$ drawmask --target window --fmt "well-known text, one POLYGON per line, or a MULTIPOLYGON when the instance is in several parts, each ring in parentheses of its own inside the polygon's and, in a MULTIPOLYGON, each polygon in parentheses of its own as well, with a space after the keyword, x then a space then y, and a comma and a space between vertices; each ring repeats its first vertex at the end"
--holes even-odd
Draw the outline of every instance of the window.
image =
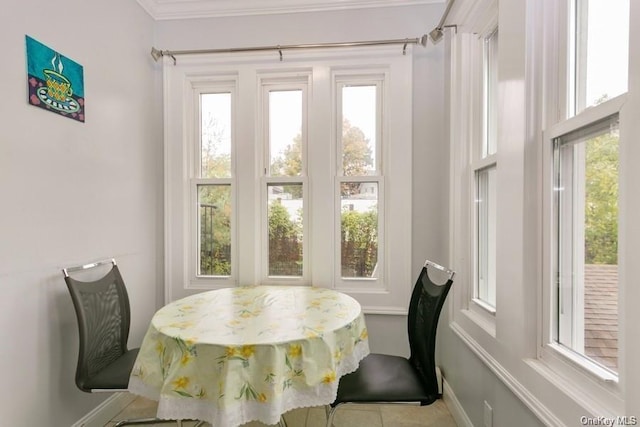
POLYGON ((586 385, 592 379, 608 380, 609 392, 619 393, 617 386, 620 372, 618 331, 620 318, 618 307, 618 223, 619 137, 618 124, 627 86, 628 74, 629 1, 571 0, 566 2, 567 20, 558 29, 558 35, 566 30, 565 60, 558 63, 559 77, 553 76, 561 89, 566 82, 566 90, 545 95, 548 111, 560 111, 559 117, 550 116, 550 125, 545 133, 543 155, 548 175, 545 188, 550 204, 545 230, 549 237, 543 251, 548 264, 545 268, 545 284, 546 300, 541 358, 560 374, 570 376, 576 383, 586 385), (576 376, 565 367, 568 362, 584 374, 576 376), (557 108, 550 107, 556 101, 557 108))
POLYGON ((380 130, 383 77, 367 76, 350 76, 346 78, 338 77, 336 82, 337 102, 337 126, 339 165, 337 179, 340 202, 338 207, 340 246, 339 256, 340 274, 338 281, 340 287, 357 286, 354 281, 361 280, 375 281, 382 276, 383 254, 378 248, 383 247, 382 234, 382 195, 381 157, 380 148, 382 144, 380 130))
POLYGON ((628 72, 629 23, 629 0, 571 0, 569 8, 569 65, 569 115, 577 114, 585 109, 627 92, 628 72))
POLYGON ((167 293, 171 300, 204 289, 240 285, 279 284, 315 285, 339 289, 355 296, 369 313, 405 314, 413 280, 411 268, 412 61, 410 45, 404 55, 394 46, 324 51, 290 51, 282 62, 271 60, 266 53, 200 56, 165 65, 166 90, 166 209, 167 293))
POLYGON ((196 126, 198 130, 197 148, 195 152, 196 172, 192 184, 197 200, 197 211, 193 213, 197 230, 196 269, 196 277, 225 278, 231 277, 232 259, 231 243, 232 229, 232 178, 233 174, 231 161, 232 137, 231 129, 232 115, 232 91, 230 87, 220 86, 196 90, 196 109, 199 113, 199 120, 196 126))
POLYGON ((554 140, 554 217, 557 221, 554 236, 556 251, 554 275, 557 279, 554 317, 556 321, 553 340, 565 348, 613 372, 618 372, 618 286, 617 275, 618 253, 618 142, 619 136, 617 115, 573 131, 554 140))
POLYGON ((496 305, 496 244, 497 198, 496 184, 497 164, 498 87, 498 29, 494 29, 486 37, 481 37, 482 67, 482 96, 481 109, 482 113, 481 134, 474 142, 472 169, 474 173, 475 188, 474 197, 475 207, 474 214, 475 246, 474 251, 475 271, 473 299, 474 303, 485 311, 491 314, 495 313, 496 305))
POLYGON ((262 217, 267 223, 262 236, 266 242, 263 248, 263 262, 266 268, 263 274, 263 281, 288 279, 301 280, 305 277, 307 244, 305 203, 306 155, 306 142, 307 80, 286 79, 273 82, 267 79, 262 81, 263 108, 262 113, 267 130, 264 134, 264 139, 266 157, 264 171, 264 189, 266 193, 265 212, 262 217))
POLYGON ((494 166, 476 171, 476 230, 477 236, 476 261, 477 265, 476 278, 476 298, 491 311, 495 309, 496 301, 496 240, 495 236, 496 230, 496 168, 494 166))

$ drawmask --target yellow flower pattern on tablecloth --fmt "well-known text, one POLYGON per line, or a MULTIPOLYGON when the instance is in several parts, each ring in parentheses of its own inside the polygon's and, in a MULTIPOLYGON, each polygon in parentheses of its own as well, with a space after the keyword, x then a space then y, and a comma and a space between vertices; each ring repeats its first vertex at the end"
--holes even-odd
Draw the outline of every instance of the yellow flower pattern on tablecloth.
POLYGON ((172 303, 157 312, 144 339, 131 377, 130 388, 133 392, 146 390, 147 395, 159 395, 161 399, 195 399, 206 402, 224 414, 251 412, 252 405, 280 405, 295 400, 299 394, 334 396, 339 377, 354 369, 361 358, 368 354, 367 332, 360 306, 350 297, 324 288, 306 287, 264 286, 232 288, 203 293, 172 303))

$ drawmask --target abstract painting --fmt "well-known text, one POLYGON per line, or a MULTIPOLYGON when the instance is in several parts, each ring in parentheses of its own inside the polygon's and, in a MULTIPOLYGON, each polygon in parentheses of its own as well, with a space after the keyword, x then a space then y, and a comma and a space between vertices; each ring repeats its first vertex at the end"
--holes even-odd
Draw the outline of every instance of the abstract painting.
POLYGON ((28 102, 33 105, 81 122, 85 122, 85 108, 84 89, 83 66, 30 37, 26 35, 26 50, 28 74, 27 78, 28 86, 28 102))

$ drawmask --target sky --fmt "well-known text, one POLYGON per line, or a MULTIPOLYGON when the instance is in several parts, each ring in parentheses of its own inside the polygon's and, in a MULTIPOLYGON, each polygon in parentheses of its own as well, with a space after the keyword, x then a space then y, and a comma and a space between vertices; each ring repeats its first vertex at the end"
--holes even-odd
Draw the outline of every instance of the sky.
POLYGON ((589 14, 588 22, 587 87, 587 104, 592 105, 605 94, 612 98, 627 91, 628 75, 628 54, 629 14, 629 0, 588 0, 589 14))
MULTIPOLYGON (((296 136, 301 133, 302 119, 302 90, 280 90, 270 92, 269 103, 269 124, 271 161, 281 155, 287 146, 291 144, 296 136)), ((343 91, 342 115, 353 125, 361 129, 369 141, 375 158, 376 125, 376 95, 374 86, 348 86, 343 91)), ((223 141, 217 149, 217 153, 230 153, 231 96, 227 93, 205 94, 201 97, 203 118, 211 114, 218 125, 219 130, 223 131, 223 141)))

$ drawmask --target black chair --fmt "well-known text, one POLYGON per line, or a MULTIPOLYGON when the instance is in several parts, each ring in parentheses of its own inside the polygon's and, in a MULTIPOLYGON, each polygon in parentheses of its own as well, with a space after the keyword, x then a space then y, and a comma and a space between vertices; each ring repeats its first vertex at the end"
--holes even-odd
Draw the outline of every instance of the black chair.
POLYGON ((435 348, 437 324, 446 297, 453 283, 454 272, 427 260, 421 271, 413 290, 408 310, 408 334, 410 349, 410 358, 397 356, 371 353, 361 361, 356 371, 340 378, 336 399, 327 409, 327 427, 331 427, 335 413, 339 406, 346 403, 367 404, 394 403, 418 403, 422 406, 431 404, 442 396, 442 389, 435 361, 435 348), (429 266, 448 274, 448 280, 442 285, 435 284, 428 275, 429 266))
MULTIPOLYGON (((112 259, 63 269, 64 278, 70 293, 77 316, 79 332, 79 353, 75 381, 78 388, 86 393, 127 391, 129 379, 139 349, 127 349, 127 343, 130 325, 130 307, 126 287, 115 261, 112 259), (90 281, 81 281, 71 277, 68 273, 89 270, 107 264, 112 264, 111 269, 101 278, 90 281)), ((164 420, 152 418, 119 421, 115 426, 152 423, 177 422, 172 420, 164 420)))

